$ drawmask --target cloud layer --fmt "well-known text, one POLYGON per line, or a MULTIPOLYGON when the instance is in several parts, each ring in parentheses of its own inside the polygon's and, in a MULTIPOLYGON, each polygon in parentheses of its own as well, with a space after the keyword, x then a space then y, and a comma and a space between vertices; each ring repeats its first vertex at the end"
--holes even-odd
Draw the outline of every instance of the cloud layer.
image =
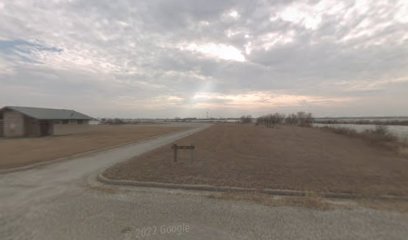
POLYGON ((261 114, 278 111, 285 112, 301 110, 311 111, 320 116, 361 115, 408 115, 407 99, 408 91, 408 3, 404 0, 374 1, 365 0, 351 1, 276 1, 258 0, 218 1, 162 0, 136 1, 126 0, 112 1, 104 0, 82 1, 75 0, 31 1, 3 0, 0 5, 0 105, 30 105, 79 109, 95 116, 146 117, 205 116, 208 110, 212 116, 238 116, 242 114, 261 114))

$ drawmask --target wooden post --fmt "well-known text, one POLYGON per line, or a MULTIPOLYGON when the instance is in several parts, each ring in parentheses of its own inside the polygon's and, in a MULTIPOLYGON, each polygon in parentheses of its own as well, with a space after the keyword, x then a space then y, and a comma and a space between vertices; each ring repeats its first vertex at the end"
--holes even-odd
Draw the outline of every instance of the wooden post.
POLYGON ((191 150, 190 148, 191 154, 191 161, 195 160, 194 159, 194 148, 192 144, 191 146, 191 150))
POLYGON ((187 146, 189 145, 183 146, 178 146, 177 144, 173 144, 171 148, 173 149, 174 153, 174 162, 177 162, 177 159, 178 149, 186 150, 190 150, 191 156, 191 161, 193 160, 194 156, 194 152, 195 146, 191 144, 191 145, 187 146))
POLYGON ((174 153, 174 162, 177 162, 177 144, 175 144, 173 145, 174 153))

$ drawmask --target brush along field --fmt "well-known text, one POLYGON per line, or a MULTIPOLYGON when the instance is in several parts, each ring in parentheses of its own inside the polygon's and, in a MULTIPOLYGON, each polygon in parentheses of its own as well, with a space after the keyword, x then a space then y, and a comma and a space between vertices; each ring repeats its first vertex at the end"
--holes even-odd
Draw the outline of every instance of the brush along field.
POLYGON ((190 184, 206 184, 220 186, 227 186, 280 189, 301 190, 315 192, 340 192, 362 194, 367 196, 388 194, 408 196, 408 159, 388 149, 379 147, 361 139, 341 135, 315 128, 306 128, 291 126, 281 126, 274 128, 257 127, 253 125, 237 124, 219 124, 176 142, 181 145, 195 144, 194 159, 191 159, 189 150, 179 150, 179 158, 177 162, 173 162, 173 152, 170 144, 158 149, 115 166, 104 172, 104 176, 113 179, 125 179, 130 180, 190 184))
POLYGON ((136 142, 150 138, 187 129, 186 127, 177 126, 155 125, 123 125, 117 126, 101 125, 90 126, 88 131, 81 133, 63 136, 54 136, 35 138, 0 138, 0 168, 3 169, 23 166, 29 164, 52 160, 94 150, 103 149, 119 145, 136 142))

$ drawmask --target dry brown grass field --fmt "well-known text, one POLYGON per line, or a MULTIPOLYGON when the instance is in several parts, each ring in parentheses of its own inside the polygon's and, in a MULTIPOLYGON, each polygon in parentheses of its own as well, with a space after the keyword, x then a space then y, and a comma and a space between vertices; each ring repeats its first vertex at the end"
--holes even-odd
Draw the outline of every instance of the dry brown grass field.
POLYGON ((121 125, 117 126, 103 125, 91 126, 88 132, 63 136, 55 136, 36 138, 0 138, 0 168, 4 169, 23 166, 29 164, 52 160, 89 151, 107 148, 118 145, 140 141, 148 138, 170 133, 186 129, 182 127, 174 127, 162 125, 121 125))
POLYGON ((252 125, 228 124, 219 124, 176 142, 178 144, 194 144, 196 147, 194 159, 191 161, 189 151, 180 152, 178 162, 173 162, 173 153, 169 145, 115 166, 107 170, 104 174, 108 178, 172 183, 195 184, 207 184, 219 186, 228 186, 298 190, 316 192, 338 192, 362 194, 367 196, 388 194, 408 196, 408 159, 389 149, 377 147, 361 138, 354 138, 315 128, 305 128, 293 126, 281 126, 274 128, 257 127, 252 125))

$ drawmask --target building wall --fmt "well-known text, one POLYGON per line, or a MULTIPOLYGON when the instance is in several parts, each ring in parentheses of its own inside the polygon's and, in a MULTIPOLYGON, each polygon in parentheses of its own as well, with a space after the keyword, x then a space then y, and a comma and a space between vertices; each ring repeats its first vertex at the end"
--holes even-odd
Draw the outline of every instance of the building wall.
POLYGON ((89 131, 90 129, 89 121, 65 120, 56 121, 50 120, 39 120, 28 117, 18 112, 11 110, 7 110, 3 112, 3 125, 2 127, 0 118, 0 136, 4 135, 4 137, 21 137, 25 136, 30 137, 34 137, 50 135, 65 135, 79 133, 89 131))
POLYGON ((41 133, 39 121, 35 119, 27 117, 25 117, 25 135, 31 137, 36 137, 41 136, 41 133))
POLYGON ((3 119, 0 119, 0 137, 3 137, 4 136, 3 131, 4 133, 4 124, 2 123, 4 123, 3 119))
POLYGON ((24 116, 21 114, 17 112, 8 110, 4 112, 3 116, 4 122, 4 136, 7 137, 19 137, 24 136, 24 132, 25 128, 24 123, 24 116))
POLYGON ((82 124, 78 124, 77 121, 69 121, 69 122, 65 124, 61 123, 54 123, 53 126, 53 135, 65 135, 79 133, 85 132, 90 130, 90 126, 87 121, 83 122, 82 124))

